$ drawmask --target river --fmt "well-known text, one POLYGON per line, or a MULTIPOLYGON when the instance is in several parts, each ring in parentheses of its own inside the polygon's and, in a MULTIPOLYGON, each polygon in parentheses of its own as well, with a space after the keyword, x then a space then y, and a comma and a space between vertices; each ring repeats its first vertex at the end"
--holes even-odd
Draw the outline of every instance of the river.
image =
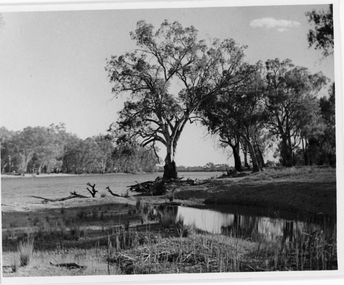
MULTIPOLYGON (((1 179, 1 192, 2 204, 27 203, 35 202, 36 204, 38 200, 29 196, 39 196, 49 198, 59 198, 67 196, 73 191, 83 195, 89 195, 88 191, 86 190, 88 181, 91 185, 96 184, 96 188, 100 194, 107 192, 106 187, 109 186, 112 191, 120 195, 125 194, 127 190, 127 186, 141 182, 154 180, 157 176, 162 176, 162 173, 134 174, 129 174, 118 173, 114 174, 94 174, 71 176, 53 176, 38 177, 30 175, 30 177, 4 178, 1 179)), ((220 176, 223 172, 182 172, 178 174, 185 179, 189 178, 194 179, 206 179, 212 177, 220 176)))

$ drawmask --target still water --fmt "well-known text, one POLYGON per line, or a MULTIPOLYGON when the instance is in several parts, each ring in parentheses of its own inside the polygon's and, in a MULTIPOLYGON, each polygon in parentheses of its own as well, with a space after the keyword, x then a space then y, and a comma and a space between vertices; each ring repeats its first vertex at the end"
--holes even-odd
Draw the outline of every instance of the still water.
MULTIPOLYGON (((37 203, 37 199, 28 196, 40 196, 48 198, 59 198, 67 196, 73 191, 83 195, 90 195, 86 189, 87 183, 96 184, 96 188, 100 194, 107 192, 105 189, 108 185, 113 192, 119 194, 125 194, 127 190, 127 186, 141 182, 154 180, 157 176, 162 176, 162 173, 136 174, 103 174, 68 176, 34 177, 2 178, 1 181, 1 192, 2 204, 27 203, 37 203)), ((222 174, 222 172, 182 172, 178 174, 186 179, 189 178, 194 179, 205 179, 218 176, 222 174)))
POLYGON ((290 219, 282 217, 271 217, 252 213, 244 214, 246 213, 239 214, 237 211, 238 206, 228 205, 226 210, 227 212, 220 211, 215 209, 203 209, 179 206, 176 215, 176 221, 182 221, 184 225, 193 227, 206 232, 214 234, 222 234, 241 237, 242 238, 248 238, 253 241, 258 241, 262 239, 267 240, 293 240, 299 233, 323 233, 326 235, 333 235, 334 227, 333 221, 324 218, 323 216, 316 220, 309 217, 305 217, 301 220, 295 219, 290 219))

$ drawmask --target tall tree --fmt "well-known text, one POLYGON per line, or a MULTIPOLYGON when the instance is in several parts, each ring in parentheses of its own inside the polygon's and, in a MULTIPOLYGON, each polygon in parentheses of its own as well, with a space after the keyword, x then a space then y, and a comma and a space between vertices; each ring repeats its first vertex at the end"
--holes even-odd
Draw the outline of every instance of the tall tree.
POLYGON ((106 70, 113 85, 112 91, 116 95, 123 93, 131 94, 120 114, 119 120, 116 126, 122 130, 131 130, 136 137, 141 139, 142 146, 159 142, 166 146, 166 152, 164 172, 164 179, 177 178, 177 173, 175 162, 175 157, 178 141, 186 124, 203 100, 218 93, 225 87, 234 86, 243 79, 241 68, 245 47, 238 47, 233 39, 219 40, 214 40, 208 48, 204 40, 197 40, 197 31, 193 26, 185 28, 178 22, 171 23, 164 21, 158 30, 154 32, 154 27, 144 21, 138 21, 136 31, 131 33, 132 40, 136 41, 138 48, 121 56, 113 56, 107 62, 106 70))
POLYGON ((311 74, 305 67, 295 67, 289 59, 282 61, 278 59, 266 61, 266 74, 267 87, 266 100, 265 104, 269 113, 269 127, 272 133, 280 138, 280 152, 283 166, 291 166, 294 164, 293 157, 293 152, 299 144, 300 133, 302 125, 308 124, 307 118, 311 120, 313 116, 306 116, 312 109, 307 107, 315 100, 318 93, 329 80, 321 73, 311 74))
POLYGON ((309 47, 313 46, 317 49, 323 49, 323 55, 326 56, 333 54, 334 44, 333 21, 333 4, 329 4, 329 10, 325 12, 326 11, 318 11, 314 10, 311 12, 307 12, 306 15, 308 18, 309 22, 315 24, 314 30, 309 30, 307 37, 308 37, 309 47))
POLYGON ((253 171, 258 171, 262 166, 261 159, 257 156, 258 152, 257 145, 257 137, 260 132, 260 129, 264 127, 264 121, 263 90, 263 79, 260 73, 261 67, 261 63, 259 62, 255 65, 243 65, 242 68, 246 75, 245 80, 239 83, 233 88, 228 89, 224 88, 217 96, 213 96, 205 101, 201 104, 204 121, 208 128, 211 132, 219 134, 222 143, 226 143, 232 148, 235 162, 235 167, 239 172, 241 169, 241 163, 239 153, 239 147, 241 139, 245 144, 249 151, 253 166, 253 171))

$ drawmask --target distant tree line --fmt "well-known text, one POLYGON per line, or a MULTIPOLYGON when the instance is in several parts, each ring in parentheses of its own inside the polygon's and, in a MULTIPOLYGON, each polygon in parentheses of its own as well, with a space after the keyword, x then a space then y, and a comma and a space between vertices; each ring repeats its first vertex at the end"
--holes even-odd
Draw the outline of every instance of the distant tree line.
POLYGON ((0 127, 1 153, 1 173, 45 173, 58 172, 79 174, 84 173, 135 172, 150 172, 154 171, 158 160, 153 150, 139 146, 138 142, 132 141, 120 142, 108 135, 100 135, 83 139, 79 138, 77 135, 66 132, 64 124, 55 125, 53 124, 48 127, 27 127, 20 131, 15 132, 8 130, 4 127, 0 127))

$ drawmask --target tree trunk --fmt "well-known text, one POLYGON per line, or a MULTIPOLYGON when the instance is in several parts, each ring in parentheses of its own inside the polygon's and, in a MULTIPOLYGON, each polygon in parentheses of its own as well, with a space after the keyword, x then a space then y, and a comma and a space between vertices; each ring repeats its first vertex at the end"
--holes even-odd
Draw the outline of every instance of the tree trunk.
POLYGON ((242 171, 242 166, 239 152, 240 148, 239 147, 239 143, 238 143, 234 145, 230 145, 232 149, 233 155, 234 157, 235 169, 240 172, 242 171))
POLYGON ((244 160, 244 167, 248 169, 250 168, 249 163, 248 165, 247 152, 247 148, 246 143, 243 148, 244 160))
POLYGON ((167 158, 167 156, 166 155, 164 170, 163 178, 164 180, 177 179, 177 171, 175 162, 171 160, 171 157, 167 158))
POLYGON ((289 167, 293 166, 293 159, 291 145, 288 145, 288 141, 285 134, 283 137, 281 143, 281 152, 282 162, 283 166, 289 167))
POLYGON ((302 149, 303 153, 304 165, 308 165, 309 164, 307 150, 306 152, 307 147, 307 143, 306 139, 303 139, 301 140, 302 144, 302 149))
POLYGON ((177 179, 177 172, 176 165, 173 159, 172 158, 172 146, 167 146, 167 153, 165 158, 165 162, 163 178, 164 180, 177 179))
POLYGON ((249 151, 251 158, 253 167, 252 171, 255 172, 259 172, 260 170, 260 168, 258 162, 257 156, 251 141, 248 138, 244 137, 246 143, 249 150, 249 151))
POLYGON ((261 168, 265 167, 265 164, 263 155, 261 150, 258 144, 256 144, 256 151, 257 149, 256 153, 258 157, 257 156, 259 164, 259 165, 261 168))

